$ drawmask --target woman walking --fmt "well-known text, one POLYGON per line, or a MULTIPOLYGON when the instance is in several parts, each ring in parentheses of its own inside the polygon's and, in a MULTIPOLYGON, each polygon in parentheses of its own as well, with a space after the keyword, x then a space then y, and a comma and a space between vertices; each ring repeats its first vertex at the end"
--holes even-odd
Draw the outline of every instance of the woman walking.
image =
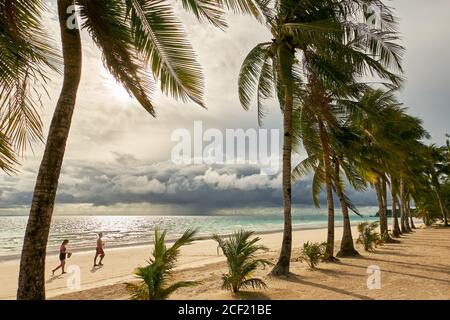
POLYGON ((67 247, 66 247, 69 242, 69 240, 64 240, 61 245, 60 248, 59 255, 60 265, 56 267, 56 268, 52 270, 52 276, 54 276, 55 271, 59 269, 60 268, 62 268, 62 273, 60 274, 64 274, 66 273, 64 269, 65 268, 66 256, 69 254, 70 256, 70 253, 67 252, 67 247))

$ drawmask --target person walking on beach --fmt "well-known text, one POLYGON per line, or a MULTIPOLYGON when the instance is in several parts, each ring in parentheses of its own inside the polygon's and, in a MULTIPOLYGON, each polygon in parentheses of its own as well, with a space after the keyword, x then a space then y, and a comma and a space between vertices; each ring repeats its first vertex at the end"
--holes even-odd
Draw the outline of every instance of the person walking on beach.
POLYGON ((67 255, 71 256, 71 253, 67 252, 67 247, 66 247, 69 242, 69 240, 64 240, 61 245, 60 248, 59 255, 60 265, 56 267, 56 268, 52 270, 52 276, 54 276, 55 271, 56 271, 60 268, 62 268, 62 273, 60 274, 64 274, 66 273, 64 267, 65 269, 65 264, 67 255))
POLYGON ((96 254, 94 260, 94 267, 99 266, 103 266, 102 261, 105 256, 105 254, 103 248, 104 244, 102 240, 103 233, 99 233, 98 236, 96 250, 96 254), (97 263, 97 259, 100 255, 100 260, 98 264, 97 263))

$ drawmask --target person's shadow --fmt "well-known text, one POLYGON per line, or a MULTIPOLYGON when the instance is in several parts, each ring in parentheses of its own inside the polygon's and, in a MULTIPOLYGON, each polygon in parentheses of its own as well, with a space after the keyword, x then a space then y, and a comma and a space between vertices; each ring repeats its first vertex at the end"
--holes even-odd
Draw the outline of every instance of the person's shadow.
POLYGON ((102 268, 103 268, 103 265, 96 265, 98 266, 93 266, 91 270, 91 273, 94 273, 98 271, 102 268))
POLYGON ((58 274, 60 275, 53 275, 45 282, 47 283, 51 283, 56 280, 59 279, 61 279, 63 276, 63 274, 58 274))

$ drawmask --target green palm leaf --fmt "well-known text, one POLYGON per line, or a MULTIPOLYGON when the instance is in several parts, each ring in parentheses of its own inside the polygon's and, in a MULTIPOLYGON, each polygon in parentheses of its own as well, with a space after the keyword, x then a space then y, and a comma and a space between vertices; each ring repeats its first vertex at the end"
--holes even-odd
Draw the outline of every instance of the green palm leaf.
POLYGON ((203 94, 204 81, 201 68, 196 59, 196 56, 188 40, 181 24, 176 17, 170 5, 164 0, 147 1, 143 0, 126 0, 127 13, 131 20, 131 29, 133 34, 136 47, 146 62, 148 62, 155 78, 160 82, 161 91, 183 101, 191 100, 204 107, 203 94))

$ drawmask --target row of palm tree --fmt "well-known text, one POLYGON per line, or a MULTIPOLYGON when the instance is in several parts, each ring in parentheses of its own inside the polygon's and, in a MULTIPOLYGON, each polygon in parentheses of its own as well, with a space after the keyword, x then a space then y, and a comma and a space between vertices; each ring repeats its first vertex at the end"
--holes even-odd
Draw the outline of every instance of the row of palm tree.
MULTIPOLYGON (((264 102, 278 100, 283 119, 283 157, 282 184, 284 216, 284 233, 279 258, 271 273, 275 275, 288 275, 292 249, 292 182, 307 174, 313 174, 313 197, 318 206, 318 195, 323 187, 327 197, 328 226, 326 254, 330 262, 335 260, 334 246, 335 194, 339 201, 343 217, 344 232, 338 256, 356 255, 351 232, 350 211, 360 214, 345 192, 349 186, 361 191, 373 186, 377 194, 381 233, 385 242, 390 240, 387 215, 388 187, 392 198, 393 225, 392 236, 396 237, 414 228, 410 206, 413 200, 422 216, 431 216, 430 190, 436 198, 442 218, 448 223, 446 202, 442 195, 448 172, 448 149, 426 146, 421 140, 428 137, 419 120, 408 115, 394 95, 403 82, 401 60, 404 49, 399 43, 396 19, 391 9, 379 0, 181 0, 183 7, 199 19, 222 29, 227 27, 225 10, 251 15, 265 25, 271 34, 271 39, 255 46, 244 60, 239 77, 239 97, 243 108, 249 109, 255 93, 257 98, 258 118, 261 123, 265 113, 264 102), (378 6, 381 12, 376 25, 367 25, 367 7, 378 6), (308 158, 293 168, 291 158, 303 145, 308 158)), ((22 253, 17 299, 45 299, 44 275, 46 248, 57 188, 81 77, 82 59, 82 42, 78 28, 68 28, 69 7, 77 4, 82 19, 80 28, 86 30, 100 49, 105 67, 152 116, 156 115, 152 97, 153 88, 158 84, 163 93, 182 101, 193 101, 204 108, 203 94, 204 82, 201 69, 181 23, 167 0, 113 0, 109 1, 77 0, 56 0, 61 34, 62 56, 48 38, 42 25, 41 16, 48 9, 43 0, 1 0, 0 5, 0 112, 0 168, 11 173, 18 162, 17 157, 26 145, 42 139, 42 127, 37 110, 40 100, 38 88, 47 82, 46 72, 49 68, 63 74, 63 85, 52 119, 35 187, 22 253)))
POLYGON ((343 257, 359 254, 354 248, 349 211, 360 214, 345 192, 348 184, 357 190, 374 189, 377 196, 380 232, 383 242, 394 242, 392 238, 411 231, 415 227, 411 210, 411 201, 418 199, 415 190, 423 185, 430 186, 435 192, 446 226, 447 222, 447 210, 440 198, 440 178, 446 165, 439 165, 438 155, 425 155, 429 149, 422 141, 430 136, 423 128, 420 120, 407 114, 405 109, 394 95, 403 83, 401 62, 404 49, 399 43, 396 19, 391 9, 381 1, 296 1, 271 1, 271 7, 262 11, 266 19, 266 24, 272 35, 272 41, 260 43, 248 54, 242 66, 239 81, 240 100, 243 107, 248 110, 252 98, 256 93, 259 123, 264 115, 264 101, 276 97, 282 110, 284 135, 283 154, 283 179, 284 231, 279 260, 272 271, 272 275, 288 275, 292 244, 292 221, 291 216, 292 182, 308 174, 312 174, 312 190, 314 202, 318 207, 318 193, 324 189, 327 200, 328 224, 326 255, 329 262, 336 260, 334 252, 335 212, 334 193, 337 197, 342 211, 344 231, 338 256, 343 257), (378 25, 367 25, 365 19, 367 6, 378 6, 381 13, 378 25), (292 168, 291 158, 301 145, 307 151, 307 158, 292 168), (390 234, 388 219, 388 187, 392 198, 393 226, 390 234), (398 221, 398 208, 400 208, 400 221, 398 221), (364 81, 368 76, 373 82, 364 81))

